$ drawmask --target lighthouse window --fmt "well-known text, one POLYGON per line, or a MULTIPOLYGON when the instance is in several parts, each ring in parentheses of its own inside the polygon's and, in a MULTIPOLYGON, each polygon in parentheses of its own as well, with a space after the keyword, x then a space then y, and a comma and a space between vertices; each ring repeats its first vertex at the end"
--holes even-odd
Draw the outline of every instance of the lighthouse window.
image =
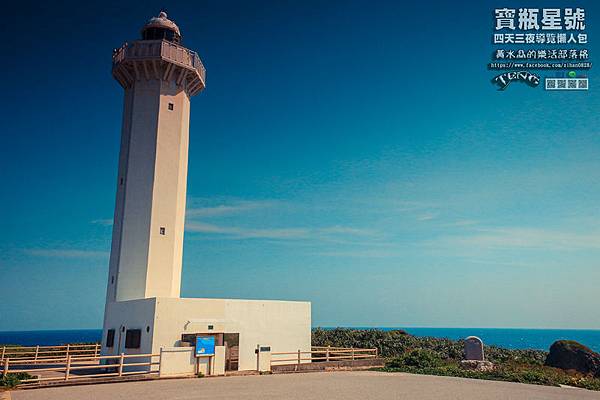
POLYGON ((109 329, 107 332, 106 343, 106 347, 110 348, 114 346, 115 329, 109 329))
POLYGON ((168 103, 168 108, 169 110, 173 110, 174 108, 174 104, 172 103, 168 103))
POLYGON ((136 348, 140 348, 141 338, 141 330, 139 329, 129 329, 126 333, 125 344, 125 348, 131 349, 136 348))
POLYGON ((144 29, 142 36, 144 40, 165 40, 176 43, 180 43, 180 35, 169 29, 155 27, 151 28, 144 29))
POLYGON ((160 227, 160 233, 161 235, 165 235, 166 231, 165 227, 160 227))

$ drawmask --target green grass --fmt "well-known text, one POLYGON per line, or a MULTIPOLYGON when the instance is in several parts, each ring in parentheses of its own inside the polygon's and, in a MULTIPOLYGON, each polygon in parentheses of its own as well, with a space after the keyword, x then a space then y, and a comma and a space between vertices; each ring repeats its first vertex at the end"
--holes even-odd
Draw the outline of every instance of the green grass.
POLYGON ((503 381, 552 386, 565 385, 573 386, 593 390, 600 390, 600 379, 590 377, 579 374, 570 374, 562 370, 548 367, 525 365, 503 365, 497 366, 491 371, 482 371, 466 370, 460 367, 458 363, 451 361, 432 367, 423 367, 404 365, 399 365, 392 360, 387 366, 378 370, 388 372, 403 372, 417 374, 458 377, 476 379, 503 381))

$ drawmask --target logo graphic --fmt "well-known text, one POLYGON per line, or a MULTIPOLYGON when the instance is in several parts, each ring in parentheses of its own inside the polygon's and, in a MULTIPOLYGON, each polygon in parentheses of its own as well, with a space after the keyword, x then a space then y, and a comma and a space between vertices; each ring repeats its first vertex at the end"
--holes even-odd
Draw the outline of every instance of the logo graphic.
POLYGON ((499 90, 505 90, 511 82, 515 80, 524 82, 525 83, 532 87, 538 86, 540 82, 540 78, 538 75, 531 73, 527 71, 519 71, 517 72, 506 72, 497 76, 492 79, 492 82, 500 86, 499 90))
MULTIPOLYGON (((545 78, 545 90, 588 90, 589 86, 588 78, 581 77, 579 78, 545 78)), ((568 76, 571 76, 570 72, 568 76)))
POLYGON ((538 86, 543 78, 544 89, 549 90, 587 91, 589 87, 587 72, 592 68, 586 9, 582 7, 540 7, 515 6, 494 8, 491 40, 492 46, 491 62, 487 64, 487 69, 496 71, 494 75, 501 74, 492 79, 492 83, 499 86, 499 91, 504 91, 513 80, 521 81, 533 87, 538 86))

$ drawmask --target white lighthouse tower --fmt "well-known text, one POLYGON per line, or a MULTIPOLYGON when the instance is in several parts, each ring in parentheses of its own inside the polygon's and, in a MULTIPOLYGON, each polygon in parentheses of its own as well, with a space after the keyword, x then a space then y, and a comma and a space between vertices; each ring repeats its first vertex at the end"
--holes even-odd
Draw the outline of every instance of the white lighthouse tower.
POLYGON ((121 145, 117 187, 107 300, 119 301, 152 297, 179 297, 185 212, 190 104, 190 98, 205 88, 205 70, 197 54, 180 45, 181 37, 179 29, 162 11, 159 16, 151 19, 142 29, 142 39, 117 49, 113 57, 113 76, 125 90, 121 145))
MULTIPOLYGON (((256 369, 256 345, 276 351, 310 351, 310 302, 180 298, 188 157, 190 98, 204 89, 206 73, 198 54, 182 46, 180 29, 163 11, 158 17, 151 18, 141 29, 142 39, 125 44, 113 53, 112 75, 124 89, 123 119, 117 183, 117 190, 102 342, 102 354, 148 354, 175 348, 180 360, 183 347, 192 346, 197 336, 213 338, 216 346, 213 365, 222 365, 225 369, 256 369)), ((169 370, 191 372, 199 365, 191 350, 190 363, 169 370)))

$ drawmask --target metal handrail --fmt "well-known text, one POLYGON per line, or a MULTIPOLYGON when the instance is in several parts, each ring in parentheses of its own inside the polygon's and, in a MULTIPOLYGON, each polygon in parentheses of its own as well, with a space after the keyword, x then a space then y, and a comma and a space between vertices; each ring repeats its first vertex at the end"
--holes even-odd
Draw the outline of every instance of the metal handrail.
POLYGON ((206 70, 197 52, 194 51, 175 43, 164 40, 145 40, 124 44, 113 53, 113 65, 118 64, 126 59, 142 59, 150 57, 160 57, 167 60, 193 68, 199 73, 203 81, 206 79, 206 70))

